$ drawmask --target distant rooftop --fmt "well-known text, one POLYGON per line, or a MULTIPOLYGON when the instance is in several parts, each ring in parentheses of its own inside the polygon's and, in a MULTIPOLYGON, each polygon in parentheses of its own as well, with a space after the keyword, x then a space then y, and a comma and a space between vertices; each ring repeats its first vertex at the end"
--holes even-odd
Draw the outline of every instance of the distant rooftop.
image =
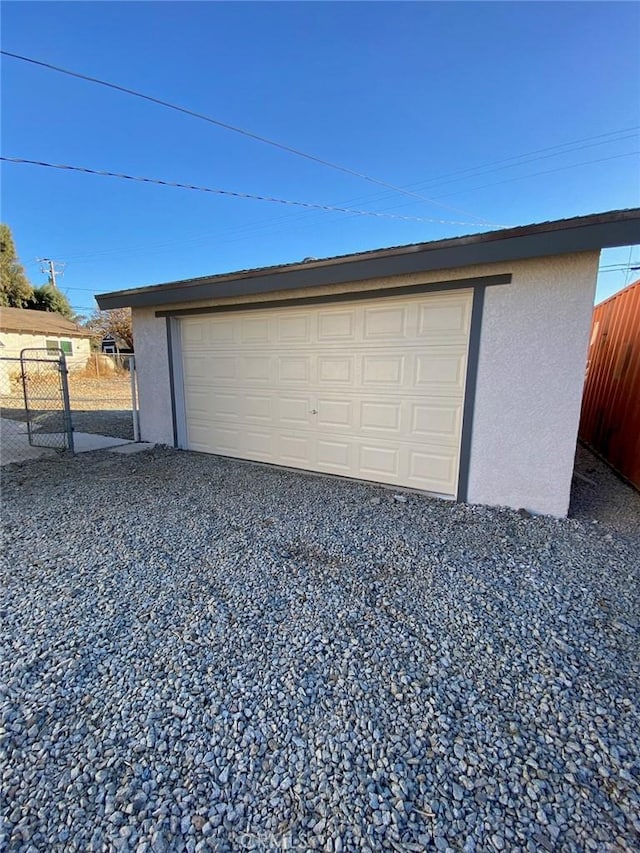
POLYGON ((0 307, 0 331, 6 331, 40 334, 63 335, 71 337, 91 337, 91 333, 57 313, 38 310, 7 307, 0 307))

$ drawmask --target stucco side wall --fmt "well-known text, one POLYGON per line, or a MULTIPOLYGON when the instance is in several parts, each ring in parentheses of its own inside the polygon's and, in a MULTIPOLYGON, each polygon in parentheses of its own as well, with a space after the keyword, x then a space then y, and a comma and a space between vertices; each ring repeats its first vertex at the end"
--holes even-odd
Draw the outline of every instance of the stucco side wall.
POLYGON ((139 400, 140 428, 141 440, 163 444, 173 445, 173 425, 170 390, 169 362, 166 329, 166 321, 155 317, 155 308, 133 309, 132 316, 139 400))
POLYGON ((586 253, 530 261, 514 266, 512 284, 487 289, 482 323, 470 465, 468 498, 470 502, 513 507, 563 517, 568 510, 591 317, 593 308, 599 253, 586 253))

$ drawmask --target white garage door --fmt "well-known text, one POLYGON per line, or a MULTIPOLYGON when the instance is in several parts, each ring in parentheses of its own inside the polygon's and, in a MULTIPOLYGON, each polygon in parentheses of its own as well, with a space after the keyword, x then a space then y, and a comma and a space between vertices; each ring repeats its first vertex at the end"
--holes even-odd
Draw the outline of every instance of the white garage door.
POLYGON ((181 335, 187 443, 188 449, 399 485, 456 496, 472 292, 463 290, 437 294, 323 305, 202 315, 181 319, 181 335))

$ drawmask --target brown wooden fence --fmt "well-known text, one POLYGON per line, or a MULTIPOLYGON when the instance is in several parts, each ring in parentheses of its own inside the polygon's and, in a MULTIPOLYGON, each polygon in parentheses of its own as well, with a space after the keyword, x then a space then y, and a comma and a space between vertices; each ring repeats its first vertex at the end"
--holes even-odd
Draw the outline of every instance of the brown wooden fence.
POLYGON ((593 317, 579 435, 581 439, 599 453, 620 473, 640 489, 640 279, 595 307, 593 317))

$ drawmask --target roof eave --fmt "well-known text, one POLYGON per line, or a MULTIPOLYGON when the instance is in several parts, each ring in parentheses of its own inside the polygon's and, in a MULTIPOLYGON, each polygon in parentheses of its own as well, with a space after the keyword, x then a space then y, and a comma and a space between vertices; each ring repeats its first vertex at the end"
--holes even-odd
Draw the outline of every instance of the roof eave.
POLYGON ((250 295, 258 296, 269 292, 361 281, 376 277, 384 277, 493 263, 596 250, 640 242, 640 209, 614 212, 484 234, 376 251, 320 261, 183 281, 98 295, 96 299, 101 309, 171 305, 193 301, 250 295))

